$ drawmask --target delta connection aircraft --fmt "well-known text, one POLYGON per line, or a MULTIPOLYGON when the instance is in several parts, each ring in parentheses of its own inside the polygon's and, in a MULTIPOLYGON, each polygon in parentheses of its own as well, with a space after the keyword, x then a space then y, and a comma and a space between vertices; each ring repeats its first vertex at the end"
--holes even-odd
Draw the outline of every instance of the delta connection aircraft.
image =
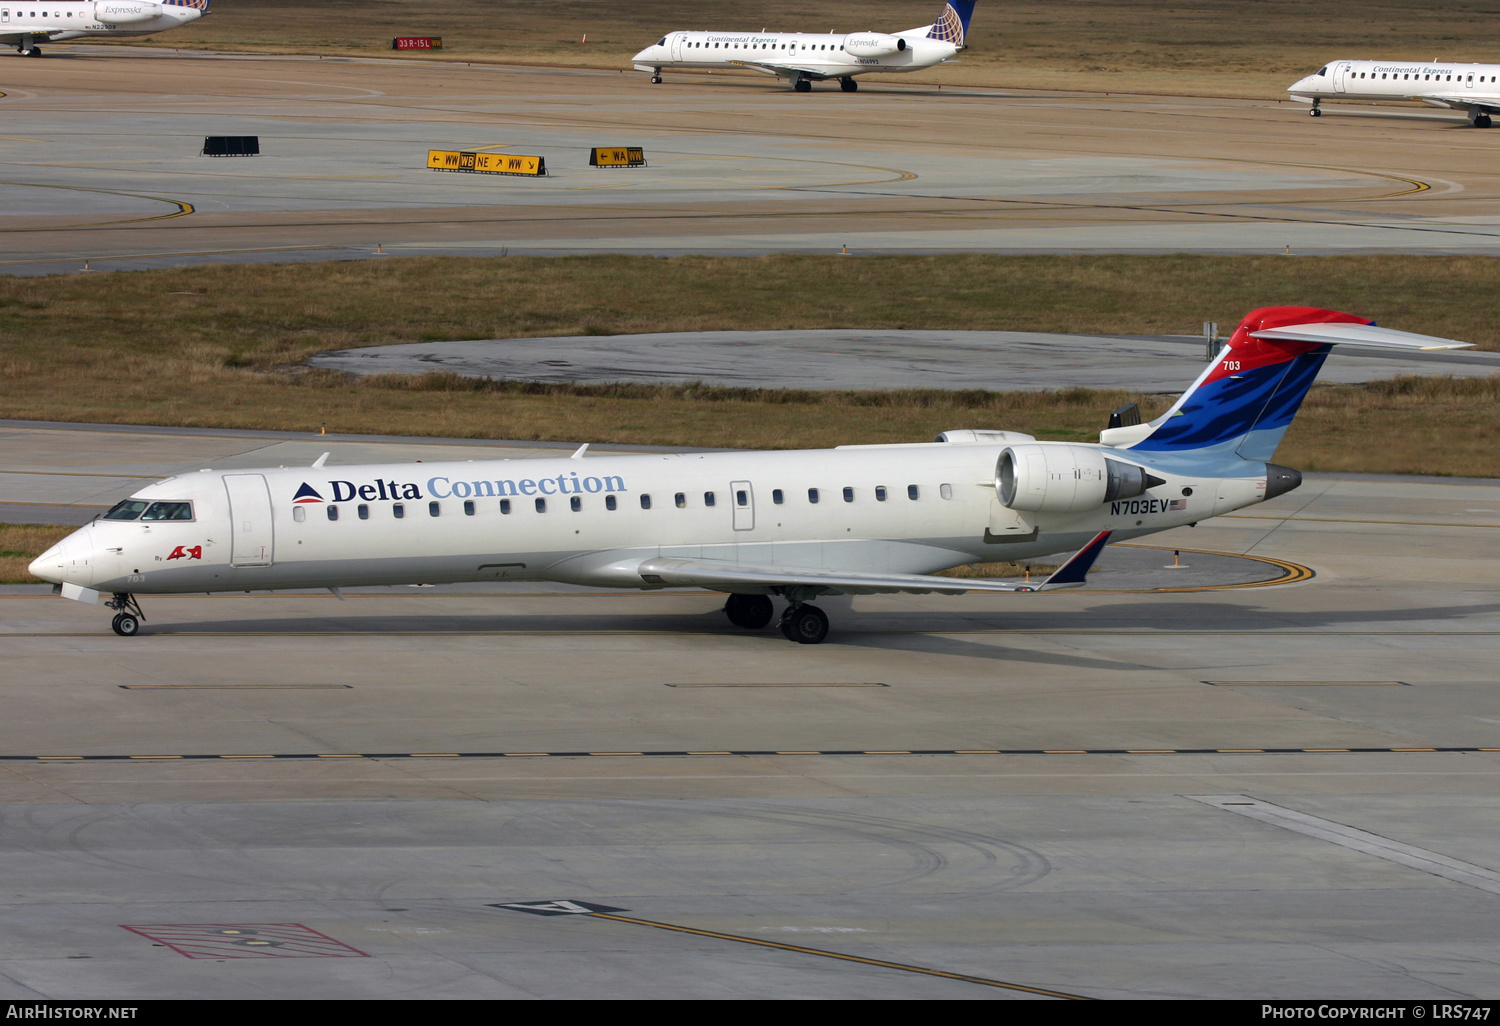
POLYGON ((1288 87, 1292 100, 1312 103, 1311 116, 1321 116, 1321 100, 1342 99, 1365 101, 1396 100, 1418 100, 1433 106, 1466 111, 1475 128, 1491 128, 1491 115, 1500 111, 1500 65, 1427 63, 1423 64, 1404 64, 1376 61, 1335 61, 1288 87))
POLYGON ((796 92, 810 92, 812 82, 837 79, 843 92, 858 91, 854 75, 918 71, 952 59, 965 47, 965 39, 976 0, 948 0, 935 23, 893 34, 871 32, 818 34, 673 31, 633 57, 635 69, 652 73, 651 82, 660 84, 662 68, 709 69, 741 67, 788 79, 796 92))
POLYGON ((773 620, 773 596, 786 601, 779 628, 788 639, 815 645, 828 633, 828 617, 809 601, 823 594, 1031 591, 1078 586, 1108 540, 1139 538, 1251 505, 1298 487, 1301 473, 1269 462, 1333 344, 1422 350, 1463 349, 1467 343, 1380 328, 1362 317, 1306 307, 1274 307, 1249 313, 1212 364, 1168 411, 1153 421, 1109 427, 1096 445, 1038 441, 1023 433, 987 430, 951 430, 932 443, 845 446, 827 450, 582 457, 587 444, 569 458, 325 467, 326 454, 306 469, 204 470, 152 483, 34 560, 29 570, 66 597, 113 607, 115 632, 128 636, 140 630, 138 595, 311 588, 521 580, 642 589, 694 587, 727 593, 725 614, 737 626, 758 630, 773 620), (1039 585, 927 576, 957 564, 1076 551, 1062 567, 1039 585))
POLYGON ((38 57, 43 54, 37 42, 97 36, 129 36, 148 35, 185 25, 207 14, 210 0, 163 0, 156 2, 129 0, 46 0, 12 3, 0 0, 0 44, 16 47, 20 54, 38 57))

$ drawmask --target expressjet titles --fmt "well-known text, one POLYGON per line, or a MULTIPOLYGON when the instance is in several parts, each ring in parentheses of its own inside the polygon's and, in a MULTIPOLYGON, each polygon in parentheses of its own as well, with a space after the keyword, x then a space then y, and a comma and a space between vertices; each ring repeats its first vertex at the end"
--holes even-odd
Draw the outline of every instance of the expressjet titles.
MULTIPOLYGON (((454 481, 447 477, 432 477, 426 483, 428 495, 434 499, 482 497, 625 492, 629 490, 619 475, 580 478, 575 472, 554 478, 506 480, 454 481)), ((333 502, 348 502, 358 498, 365 501, 418 500, 424 497, 418 484, 378 480, 372 484, 356 484, 350 481, 330 481, 333 502)), ((316 492, 304 484, 297 496, 315 496, 316 492)))

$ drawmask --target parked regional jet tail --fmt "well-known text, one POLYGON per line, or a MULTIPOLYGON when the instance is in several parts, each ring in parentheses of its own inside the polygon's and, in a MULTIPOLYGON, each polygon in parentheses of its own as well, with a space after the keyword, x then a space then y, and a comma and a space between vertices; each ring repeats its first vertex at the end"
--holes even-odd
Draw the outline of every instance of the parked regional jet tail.
POLYGON ((1131 451, 1223 456, 1259 461, 1270 460, 1334 344, 1416 350, 1446 350, 1470 347, 1470 343, 1379 328, 1373 321, 1345 313, 1308 307, 1274 307, 1255 310, 1243 319, 1216 360, 1164 415, 1146 424, 1108 429, 1101 436, 1102 443, 1128 447, 1131 451))

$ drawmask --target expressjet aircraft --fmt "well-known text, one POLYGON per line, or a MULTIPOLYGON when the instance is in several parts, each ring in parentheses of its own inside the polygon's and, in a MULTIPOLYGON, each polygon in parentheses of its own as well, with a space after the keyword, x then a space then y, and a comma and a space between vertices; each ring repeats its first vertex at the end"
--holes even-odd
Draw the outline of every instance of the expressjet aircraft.
POLYGON ((858 91, 854 76, 874 72, 890 73, 921 70, 952 59, 964 46, 975 0, 948 0, 935 23, 890 35, 873 32, 816 34, 685 31, 671 32, 633 57, 635 69, 652 73, 651 82, 660 84, 662 68, 712 69, 742 67, 788 79, 797 92, 810 92, 812 82, 837 79, 843 92, 858 91))
POLYGON ((1418 100, 1434 106, 1466 111, 1475 128, 1491 128, 1491 115, 1500 111, 1500 65, 1462 64, 1402 64, 1374 61, 1335 61, 1288 87, 1292 100, 1312 103, 1311 116, 1321 116, 1321 101, 1325 99, 1344 99, 1364 101, 1397 100, 1418 100))
POLYGON ((107 592, 117 634, 132 635, 141 627, 136 595, 311 588, 512 580, 551 581, 636 589, 696 587, 728 594, 724 612, 735 625, 758 630, 773 619, 773 595, 786 601, 779 628, 788 639, 815 645, 828 633, 828 618, 810 600, 823 594, 1031 591, 1078 586, 1108 540, 1138 538, 1255 504, 1299 486, 1300 472, 1268 462, 1333 344, 1422 350, 1464 348, 1466 343, 1379 328, 1363 318, 1310 307, 1258 309, 1243 320, 1218 358, 1168 411, 1154 421, 1109 427, 1098 444, 1043 442, 1014 431, 948 431, 935 443, 844 446, 828 450, 582 457, 587 444, 570 458, 325 467, 326 454, 306 469, 206 470, 154 482, 46 552, 29 569, 66 597, 95 603, 107 592), (1029 558, 1072 549, 1078 552, 1039 586, 926 575, 966 562, 1029 558))
POLYGON ((129 0, 46 0, 12 3, 0 0, 0 44, 13 46, 23 55, 38 57, 43 54, 37 42, 99 36, 134 36, 154 34, 187 24, 207 14, 210 0, 163 0, 156 2, 129 0))

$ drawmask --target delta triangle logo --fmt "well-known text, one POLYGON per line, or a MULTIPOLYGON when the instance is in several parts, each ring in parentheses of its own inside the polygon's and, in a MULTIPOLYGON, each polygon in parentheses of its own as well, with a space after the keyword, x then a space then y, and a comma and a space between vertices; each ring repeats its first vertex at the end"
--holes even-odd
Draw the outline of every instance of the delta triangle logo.
POLYGON ((292 501, 294 504, 315 503, 321 503, 325 501, 318 492, 311 486, 304 482, 296 493, 292 501))

